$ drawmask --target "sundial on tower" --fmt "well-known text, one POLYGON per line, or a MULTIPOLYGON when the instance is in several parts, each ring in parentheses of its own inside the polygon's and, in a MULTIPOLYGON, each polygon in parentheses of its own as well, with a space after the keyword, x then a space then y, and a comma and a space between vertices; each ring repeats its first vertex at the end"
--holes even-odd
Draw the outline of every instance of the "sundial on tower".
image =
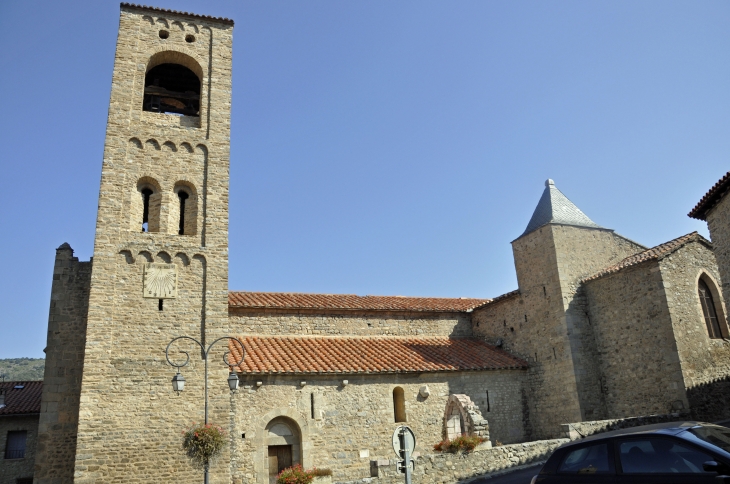
POLYGON ((175 298, 177 294, 177 266, 174 264, 158 263, 147 263, 145 267, 143 290, 143 294, 145 298, 156 298, 160 299, 171 298, 175 298))

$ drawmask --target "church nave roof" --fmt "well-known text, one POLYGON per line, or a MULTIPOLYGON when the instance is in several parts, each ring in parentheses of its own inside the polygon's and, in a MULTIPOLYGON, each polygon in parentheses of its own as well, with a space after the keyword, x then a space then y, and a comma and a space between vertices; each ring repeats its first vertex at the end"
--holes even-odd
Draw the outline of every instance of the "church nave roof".
MULTIPOLYGON (((469 338, 455 339, 444 337, 403 338, 399 337, 310 337, 288 336, 240 336, 245 348, 245 359, 238 369, 241 373, 258 374, 356 374, 398 373, 520 369, 527 369, 527 362, 481 340, 469 338)), ((229 345, 233 360, 240 360, 240 349, 232 341, 229 345)))

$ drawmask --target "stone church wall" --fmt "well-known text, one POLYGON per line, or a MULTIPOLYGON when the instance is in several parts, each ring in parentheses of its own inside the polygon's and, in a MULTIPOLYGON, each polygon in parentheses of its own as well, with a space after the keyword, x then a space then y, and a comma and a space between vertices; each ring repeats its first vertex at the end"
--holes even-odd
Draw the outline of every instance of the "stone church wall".
POLYGON ((528 398, 530 405, 530 419, 533 433, 531 438, 536 439, 554 438, 560 434, 560 423, 581 420, 580 407, 570 345, 566 338, 566 333, 560 276, 554 238, 555 234, 552 226, 545 226, 516 240, 512 244, 523 310, 522 319, 515 322, 514 329, 513 349, 517 355, 528 359, 530 366, 528 398))
POLYGON ((721 279, 724 281, 722 288, 725 304, 730 306, 730 201, 730 197, 726 193, 717 204, 716 206, 711 209, 706 218, 721 279))
POLYGON ((600 368, 596 365, 597 349, 587 316, 587 300, 579 289, 579 280, 644 248, 610 231, 555 225, 543 227, 514 241, 513 250, 520 289, 518 293, 474 311, 472 318, 473 332, 493 344, 502 338, 504 349, 528 360, 530 366, 526 398, 529 403, 531 438, 551 438, 560 434, 560 422, 604 418, 606 410, 600 389, 600 368))
POLYGON ((472 335, 469 314, 463 313, 390 312, 347 311, 349 312, 299 310, 295 311, 240 309, 233 309, 228 312, 231 328, 240 328, 238 332, 245 330, 245 334, 266 335, 346 335, 369 336, 435 336, 468 337, 472 335))
POLYGON ((698 281, 701 275, 712 291, 716 288, 713 297, 720 324, 725 324, 727 312, 721 296, 721 280, 712 249, 701 242, 691 242, 659 262, 668 303, 688 399, 695 418, 706 420, 716 420, 730 418, 730 341, 726 339, 711 339, 709 335, 698 295, 698 281))
POLYGON ((585 288, 589 303, 589 319, 595 336, 602 373, 601 390, 605 398, 609 418, 620 418, 641 415, 670 413, 687 405, 680 366, 661 272, 656 262, 650 261, 634 267, 587 282, 585 288))
POLYGON ((604 418, 606 414, 605 402, 600 387, 600 370, 595 339, 587 314, 587 302, 584 294, 578 289, 581 280, 646 248, 611 231, 556 225, 553 230, 562 298, 555 303, 561 302, 564 313, 564 323, 574 369, 582 420, 593 420, 604 418))
POLYGON ((68 243, 57 248, 53 274, 47 340, 45 369, 40 418, 36 420, 38 426, 37 463, 35 477, 39 483, 72 482, 73 476, 77 430, 79 418, 79 398, 82 377, 90 281, 92 262, 79 262, 68 243))
POLYGON ((283 416, 295 422, 302 435, 303 467, 332 468, 334 481, 368 478, 371 474, 371 461, 393 458, 391 437, 395 427, 393 391, 397 386, 404 389, 407 424, 414 430, 417 440, 416 451, 422 454, 431 453, 434 445, 443 439, 443 419, 449 394, 466 393, 479 408, 484 419, 488 420, 491 440, 507 443, 525 440, 522 403, 522 388, 525 372, 520 369, 482 372, 366 375, 308 376, 242 376, 242 389, 234 396, 235 406, 236 466, 233 476, 241 482, 268 482, 266 426, 272 419, 283 416), (431 393, 425 398, 420 392, 425 385, 431 393))

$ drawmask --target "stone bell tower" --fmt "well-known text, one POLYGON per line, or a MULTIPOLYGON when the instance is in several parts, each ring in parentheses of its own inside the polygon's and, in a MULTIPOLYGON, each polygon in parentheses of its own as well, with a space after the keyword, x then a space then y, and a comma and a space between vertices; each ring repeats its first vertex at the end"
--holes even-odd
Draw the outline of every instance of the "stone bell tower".
MULTIPOLYGON (((180 450, 181 430, 203 419, 203 364, 198 348, 183 347, 189 354, 186 391, 177 397, 169 384, 175 370, 166 363, 165 347, 174 336, 187 335, 206 342, 224 334, 227 321, 229 154, 233 20, 223 19, 122 3, 103 159, 93 262, 91 271, 84 347, 78 371, 82 371, 75 455, 58 469, 35 474, 43 482, 117 482, 191 482, 202 475, 190 466, 180 450)), ((229 398, 227 389, 211 387, 211 422, 228 427, 229 398)), ((226 464, 210 468, 213 482, 229 480, 226 464)), ((66 445, 50 436, 45 448, 66 445)), ((211 371, 211 379, 227 371, 222 365, 211 371)), ((172 356, 184 361, 185 355, 176 351, 172 356)))
POLYGON ((530 411, 534 437, 548 439, 560 433, 559 423, 607 419, 601 384, 596 346, 587 313, 585 296, 580 288, 582 279, 645 248, 592 221, 557 188, 553 180, 548 179, 541 197, 524 233, 512 242, 513 252, 522 305, 521 338, 511 348, 530 360, 530 411))

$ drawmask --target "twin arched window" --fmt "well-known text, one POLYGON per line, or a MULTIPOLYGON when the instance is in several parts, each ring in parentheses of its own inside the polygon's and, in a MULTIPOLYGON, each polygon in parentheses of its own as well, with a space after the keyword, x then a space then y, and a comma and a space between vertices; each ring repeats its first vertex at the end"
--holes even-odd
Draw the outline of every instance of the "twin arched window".
POLYGON ((184 182, 178 182, 173 189, 174 197, 163 200, 162 191, 156 181, 148 178, 142 178, 138 184, 137 189, 137 195, 133 197, 132 210, 132 229, 138 231, 147 232, 164 232, 181 235, 195 235, 197 231, 197 199, 193 187, 184 182), (169 206, 169 223, 167 227, 161 221, 161 215, 163 202, 169 206))
POLYGON ((705 277, 701 277, 698 282, 698 293, 703 314, 709 336, 715 339, 727 337, 727 329, 723 320, 724 318, 718 317, 718 314, 722 315, 722 307, 719 312, 712 292, 718 293, 715 291, 711 291, 710 283, 714 289, 714 284, 709 280, 709 284, 705 277))

